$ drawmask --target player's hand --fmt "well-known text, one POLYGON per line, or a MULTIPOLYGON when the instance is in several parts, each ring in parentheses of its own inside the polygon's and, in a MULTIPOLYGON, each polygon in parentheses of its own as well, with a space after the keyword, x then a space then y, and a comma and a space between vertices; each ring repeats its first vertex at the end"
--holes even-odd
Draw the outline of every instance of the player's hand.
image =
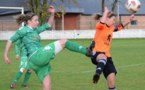
POLYGON ((93 82, 94 84, 98 83, 98 82, 100 78, 100 76, 96 74, 93 76, 93 82))
POLYGON ((16 60, 19 60, 20 56, 19 58, 19 55, 16 55, 16 60))
POLYGON ((134 18, 135 17, 133 13, 130 17, 130 21, 132 21, 134 18))
POLYGON ((6 56, 4 56, 4 60, 6 64, 10 64, 10 61, 8 57, 6 56))
POLYGON ((48 11, 51 13, 55 13, 55 9, 54 6, 49 6, 48 11))
POLYGON ((109 12, 110 14, 110 11, 106 6, 104 9, 104 12, 108 14, 109 12))

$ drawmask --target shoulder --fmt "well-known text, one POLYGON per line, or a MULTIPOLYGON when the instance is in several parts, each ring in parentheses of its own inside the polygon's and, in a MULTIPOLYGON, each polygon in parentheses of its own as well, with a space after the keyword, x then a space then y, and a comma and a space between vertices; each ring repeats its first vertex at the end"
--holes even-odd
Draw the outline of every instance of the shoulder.
POLYGON ((106 24, 100 21, 96 24, 96 29, 99 30, 101 30, 105 28, 106 26, 106 24))
POLYGON ((45 23, 40 26, 47 27, 51 27, 50 24, 46 23, 45 23))
POLYGON ((100 21, 95 25, 99 26, 103 27, 101 26, 106 26, 106 24, 100 21))
POLYGON ((21 27, 16 31, 21 34, 25 34, 31 31, 30 30, 27 26, 23 26, 21 27))

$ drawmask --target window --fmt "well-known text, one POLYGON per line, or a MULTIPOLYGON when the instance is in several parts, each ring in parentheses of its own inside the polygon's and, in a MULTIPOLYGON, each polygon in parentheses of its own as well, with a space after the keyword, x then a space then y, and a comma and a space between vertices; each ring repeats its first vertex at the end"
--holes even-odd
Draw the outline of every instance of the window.
POLYGON ((131 25, 137 25, 137 20, 132 20, 131 23, 131 25))

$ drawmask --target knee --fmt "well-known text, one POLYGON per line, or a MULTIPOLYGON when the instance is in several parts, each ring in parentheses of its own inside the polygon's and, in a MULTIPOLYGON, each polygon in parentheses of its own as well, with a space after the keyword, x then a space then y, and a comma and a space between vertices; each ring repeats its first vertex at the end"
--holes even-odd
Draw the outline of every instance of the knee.
POLYGON ((66 39, 60 39, 59 41, 62 47, 64 48, 66 43, 68 40, 66 39))
POLYGON ((66 39, 60 39, 59 41, 64 44, 69 40, 66 39))
POLYGON ((113 81, 109 81, 108 84, 109 89, 110 88, 114 88, 115 86, 115 82, 113 81))
POLYGON ((99 54, 96 59, 98 60, 102 59, 107 61, 107 59, 106 55, 102 54, 99 54))
POLYGON ((29 72, 28 73, 32 74, 30 73, 32 73, 32 69, 31 69, 27 71, 29 72))
POLYGON ((23 73, 25 72, 25 68, 20 68, 20 72, 23 73))

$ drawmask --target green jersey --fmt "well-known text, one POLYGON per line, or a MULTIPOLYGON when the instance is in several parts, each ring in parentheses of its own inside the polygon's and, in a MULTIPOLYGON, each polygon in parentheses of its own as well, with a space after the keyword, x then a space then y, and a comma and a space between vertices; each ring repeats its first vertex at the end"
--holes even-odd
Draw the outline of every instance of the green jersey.
POLYGON ((19 39, 16 41, 15 50, 16 55, 20 55, 21 57, 26 56, 27 56, 27 51, 24 46, 21 40, 22 39, 19 39))
POLYGON ((40 38, 39 34, 44 31, 46 30, 50 30, 51 28, 49 24, 47 22, 46 24, 42 24, 44 25, 38 27, 34 29, 32 29, 32 28, 28 26, 24 26, 22 27, 18 30, 16 32, 10 39, 10 40, 12 43, 18 40, 18 39, 22 40, 23 43, 25 48, 26 48, 28 56, 29 55, 31 54, 37 50, 41 47, 42 47, 40 43, 40 38))
POLYGON ((17 40, 15 46, 15 53, 16 55, 20 55, 20 40, 17 40))

